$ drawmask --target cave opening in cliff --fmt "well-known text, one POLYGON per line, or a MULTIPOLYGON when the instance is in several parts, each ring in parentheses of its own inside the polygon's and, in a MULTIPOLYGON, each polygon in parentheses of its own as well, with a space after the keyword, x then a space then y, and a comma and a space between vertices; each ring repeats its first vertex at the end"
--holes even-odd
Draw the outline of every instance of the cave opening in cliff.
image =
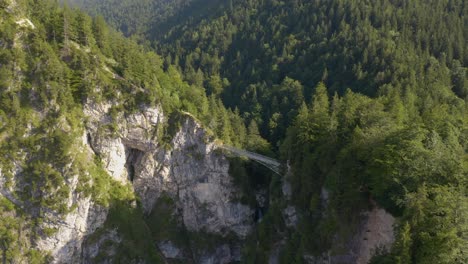
POLYGON ((263 218, 266 211, 266 208, 264 207, 258 206, 255 208, 254 217, 254 222, 257 223, 261 222, 261 221, 263 218))
POLYGON ((126 147, 126 162, 125 166, 127 170, 128 180, 132 182, 134 181, 137 171, 138 165, 140 162, 141 157, 143 156, 143 152, 141 150, 134 148, 126 147))

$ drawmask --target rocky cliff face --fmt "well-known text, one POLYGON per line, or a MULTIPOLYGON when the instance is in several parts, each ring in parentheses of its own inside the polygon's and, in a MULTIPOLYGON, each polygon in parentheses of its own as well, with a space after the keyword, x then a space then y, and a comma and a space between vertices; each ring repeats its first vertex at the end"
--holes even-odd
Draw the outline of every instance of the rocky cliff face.
MULTIPOLYGON (((389 213, 385 210, 377 205, 375 201, 370 200, 372 209, 360 212, 357 221, 352 231, 345 234, 335 233, 331 249, 327 252, 323 252, 321 256, 307 254, 303 256, 305 263, 314 264, 343 263, 364 264, 368 263, 378 250, 385 252, 390 250, 395 240, 394 229, 397 220, 389 213)), ((283 209, 282 213, 285 224, 290 228, 296 229, 298 219, 300 212, 293 205, 289 205, 283 209)), ((278 264, 280 252, 285 246, 285 240, 279 240, 274 246, 269 257, 269 264, 278 264)), ((322 217, 327 217, 327 209, 329 206, 330 193, 326 188, 322 188, 320 197, 322 210, 322 217)), ((290 202, 291 196, 291 187, 287 180, 282 183, 282 190, 284 199, 290 202)), ((342 226, 337 229, 342 228, 347 223, 340 223, 342 226)), ((350 227, 346 225, 346 230, 350 227)))
MULTIPOLYGON (((175 202, 176 212, 181 216, 184 227, 191 232, 204 232, 223 236, 232 233, 242 239, 250 232, 253 222, 253 210, 247 206, 237 202, 239 193, 228 173, 229 167, 229 162, 216 147, 205 130, 188 114, 182 114, 178 121, 178 127, 169 142, 163 142, 160 133, 168 121, 160 108, 148 108, 140 112, 125 116, 120 114, 117 123, 118 130, 112 134, 102 132, 104 127, 112 122, 107 112, 112 107, 108 104, 88 104, 84 112, 89 117, 87 128, 87 139, 92 150, 100 156, 106 169, 113 178, 123 183, 132 183, 135 192, 141 199, 141 204, 145 213, 150 214, 155 203, 162 194, 169 196, 175 202)), ((202 257, 208 262, 214 261, 219 252, 226 250, 227 245, 222 245, 211 254, 202 257)), ((161 250, 172 244, 166 240, 161 246, 161 250)), ((179 255, 170 253, 169 257, 179 255)), ((179 250, 174 247, 173 252, 179 250)))
MULTIPOLYGON (((81 146, 91 155, 99 155, 106 170, 114 179, 123 184, 131 184, 135 192, 140 198, 142 208, 145 214, 150 215, 159 198, 169 196, 175 203, 173 214, 177 216, 185 229, 191 232, 217 235, 221 237, 234 234, 240 239, 245 238, 252 229, 254 210, 238 202, 239 192, 228 172, 230 163, 217 148, 211 137, 191 115, 182 113, 178 119, 171 138, 162 140, 163 130, 167 129, 168 119, 159 107, 148 108, 129 115, 120 114, 116 117, 110 118, 111 103, 88 103, 84 110, 87 120, 81 146), (108 127, 114 125, 114 132, 110 133, 108 127)), ((37 248, 51 253, 54 263, 93 263, 95 258, 105 250, 107 255, 111 256, 116 253, 116 247, 101 247, 106 243, 120 244, 123 240, 118 229, 105 230, 97 239, 84 243, 85 239, 103 225, 108 215, 108 209, 94 203, 91 198, 77 191, 79 176, 69 178, 70 196, 67 206, 76 208, 64 217, 44 224, 49 228, 57 230, 53 235, 39 239, 36 243, 37 248)), ((348 245, 349 253, 343 256, 325 256, 318 258, 305 256, 305 260, 311 263, 321 263, 328 260, 339 261, 343 259, 350 260, 354 263, 366 263, 378 246, 389 247, 393 241, 393 217, 381 209, 376 209, 364 215, 360 230, 348 245)), ((209 250, 188 252, 169 239, 155 242, 160 253, 168 259, 189 260, 196 263, 227 263, 240 260, 242 246, 238 243, 222 243, 209 250)), ((295 228, 298 216, 295 208, 290 206, 284 209, 283 216, 289 228, 295 228)), ((282 243, 278 243, 278 250, 273 250, 270 260, 272 264, 276 262, 282 243)), ((285 200, 291 195, 286 182, 283 187, 285 200)), ((9 193, 8 188, 3 188, 0 181, 0 191, 3 196, 8 197, 9 193)))
POLYGON ((374 204, 374 206, 371 210, 361 212, 359 218, 358 224, 355 230, 350 235, 343 237, 336 233, 331 250, 322 254, 322 256, 317 256, 305 255, 304 259, 306 263, 315 264, 338 263, 344 263, 364 264, 368 263, 371 259, 379 250, 383 252, 390 250, 395 240, 394 232, 395 218, 383 209, 374 204))
POLYGON ((116 179, 122 182, 132 182, 135 191, 141 199, 142 205, 145 213, 150 213, 154 204, 162 193, 167 193, 176 203, 176 207, 182 212, 184 224, 189 231, 206 231, 210 233, 223 234, 233 232, 240 237, 244 237, 248 234, 252 224, 251 217, 253 212, 250 208, 235 201, 237 197, 237 191, 228 172, 229 164, 225 157, 217 151, 215 144, 211 142, 205 130, 196 122, 194 118, 187 114, 180 119, 180 127, 166 148, 157 136, 158 132, 167 121, 160 108, 152 108, 124 117, 119 117, 119 128, 116 135, 101 135, 98 131, 108 120, 107 112, 109 105, 94 105, 87 108, 85 112, 90 118, 88 134, 88 138, 92 147, 100 156, 104 162, 106 170, 116 179))
MULTIPOLYGON (((84 110, 87 120, 86 129, 81 140, 77 145, 77 152, 88 153, 89 158, 95 154, 99 156, 107 172, 120 183, 132 185, 136 194, 140 199, 144 214, 150 215, 154 205, 162 195, 171 197, 175 204, 174 214, 180 219, 184 229, 193 232, 222 236, 234 234, 240 239, 244 238, 251 230, 253 222, 253 209, 238 202, 238 191, 229 175, 229 162, 216 147, 205 130, 188 114, 181 114, 171 139, 163 143, 161 130, 167 125, 167 119, 159 107, 150 108, 128 115, 120 114, 114 121, 117 129, 112 134, 107 127, 113 122, 108 113, 112 105, 88 103, 84 110)), ((62 217, 58 215, 48 215, 43 218, 48 220, 41 225, 43 229, 55 230, 52 235, 43 235, 31 244, 42 251, 50 253, 53 259, 51 263, 93 263, 93 258, 100 254, 101 244, 111 241, 116 245, 123 241, 118 229, 108 230, 91 242, 84 243, 85 238, 104 225, 108 216, 109 208, 97 205, 89 195, 79 191, 79 174, 66 179, 71 194, 66 202, 71 211, 62 217)), ((198 263, 226 263, 240 258, 240 249, 239 245, 222 244, 209 251, 199 251, 196 256, 189 256, 198 263)), ((154 243, 160 247, 159 251, 168 258, 188 257, 186 253, 169 240, 154 243)), ((13 187, 6 187, 0 169, 0 194, 20 206, 25 207, 13 194, 13 187)), ((19 164, 12 178, 21 178, 21 168, 19 164)), ((107 248, 107 255, 113 255, 113 248, 107 248)))
MULTIPOLYGON (((65 215, 60 215, 52 211, 43 211, 41 217, 44 220, 36 226, 42 230, 53 230, 52 235, 44 235, 30 239, 31 246, 48 253, 53 257, 52 263, 79 263, 81 259, 81 255, 82 244, 84 237, 90 234, 103 224, 106 219, 107 209, 96 204, 92 200, 90 196, 78 191, 79 182, 79 174, 66 178, 70 193, 66 202, 66 206, 71 211, 65 215)), ((26 215, 35 217, 38 213, 38 208, 30 205, 28 201, 23 201, 18 197, 16 192, 24 187, 23 177, 25 177, 22 167, 22 161, 18 160, 13 171, 11 176, 13 180, 11 184, 6 184, 6 178, 0 168, 0 194, 4 197, 23 210, 26 215)), ((27 221, 20 232, 24 232, 28 236, 30 227, 27 221)), ((82 142, 85 144, 79 144, 80 147, 87 148, 86 142, 82 142)))
POLYGON ((381 208, 375 207, 370 211, 365 213, 363 222, 358 233, 354 238, 357 246, 354 253, 356 257, 356 263, 363 264, 367 264, 374 254, 379 249, 390 250, 391 246, 395 240, 393 228, 395 223, 395 218, 390 214, 381 208))
POLYGON ((107 213, 106 209, 94 204, 89 197, 83 198, 81 197, 71 198, 70 202, 77 206, 77 209, 73 212, 65 216, 65 219, 51 222, 46 224, 48 227, 56 229, 58 231, 53 235, 37 241, 37 247, 43 251, 49 252, 53 258, 53 263, 81 263, 81 250, 84 237, 92 233, 105 222, 107 213))

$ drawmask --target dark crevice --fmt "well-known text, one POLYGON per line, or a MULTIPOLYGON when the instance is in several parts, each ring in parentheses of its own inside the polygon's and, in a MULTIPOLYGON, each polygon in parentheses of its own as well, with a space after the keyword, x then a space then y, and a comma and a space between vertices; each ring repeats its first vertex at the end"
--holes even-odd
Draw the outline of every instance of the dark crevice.
POLYGON ((134 179, 135 169, 133 164, 130 164, 128 167, 128 176, 130 181, 133 182, 134 179))
POLYGON ((265 214, 267 210, 267 208, 258 206, 259 207, 256 207, 254 215, 254 222, 257 223, 261 221, 265 214))
POLYGON ((137 177, 137 171, 138 165, 140 162, 141 157, 143 156, 143 152, 139 150, 134 148, 126 147, 125 151, 126 153, 126 162, 125 166, 127 170, 128 175, 128 179, 132 182, 134 181, 135 177, 136 175, 137 177))
POLYGON ((87 142, 89 146, 96 156, 99 153, 94 149, 92 137, 90 133, 88 133, 86 134, 87 138, 87 142))

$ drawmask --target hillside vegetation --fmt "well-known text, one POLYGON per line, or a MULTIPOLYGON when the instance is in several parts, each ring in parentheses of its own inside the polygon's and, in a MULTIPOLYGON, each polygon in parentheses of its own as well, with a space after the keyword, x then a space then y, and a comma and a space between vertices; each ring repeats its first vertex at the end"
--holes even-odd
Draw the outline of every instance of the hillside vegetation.
MULTIPOLYGON (((115 111, 131 112, 148 105, 161 104, 168 114, 182 110, 192 113, 226 143, 277 156, 291 169, 285 177, 274 176, 238 161, 231 162, 239 185, 249 193, 260 184, 269 190, 268 212, 244 245, 243 259, 247 263, 266 263, 273 246, 281 241, 286 244, 280 255, 281 263, 304 263, 304 255, 333 252, 333 243, 337 236, 344 236, 355 228, 359 213, 378 204, 397 218, 396 241, 390 250, 377 253, 371 263, 468 263, 468 73, 468 3, 462 0, 427 1, 423 0, 316 0, 307 0, 151 1, 147 0, 127 1, 71 1, 96 16, 92 18, 67 6, 60 8, 46 1, 23 0, 24 9, 35 28, 25 28, 20 39, 16 34, 18 18, 4 8, 0 10, 0 121, 0 161, 3 168, 10 168, 20 160, 27 164, 28 186, 16 195, 25 203, 62 213, 68 209, 59 201, 67 192, 65 165, 72 159, 69 152, 82 126, 82 106, 88 99, 113 101, 115 111), (292 188, 292 202, 300 211, 298 228, 286 228, 281 211, 288 205, 281 193, 282 180, 290 181, 292 188), (324 188, 331 194, 327 205, 320 199, 324 188), (247 175, 253 172, 260 174, 254 181, 247 175), (107 29, 104 19, 119 31, 107 29), (36 145, 54 147, 54 151, 36 145)), ((76 161, 71 169, 83 169, 76 161)), ((40 219, 40 211, 32 218, 40 219)))
MULTIPOLYGON (((54 1, 17 0, 13 1, 0 1, 0 166, 1 188, 0 211, 0 258, 5 263, 48 263, 52 261, 48 253, 35 250, 38 241, 56 233, 56 229, 49 227, 55 223, 63 221, 67 214, 76 211, 76 199, 91 197, 94 203, 110 208, 109 222, 120 230, 127 241, 120 249, 119 261, 145 260, 152 263, 161 260, 152 243, 144 224, 141 209, 129 206, 136 198, 130 186, 124 186, 114 181, 103 169, 100 159, 89 154, 82 142, 86 121, 83 109, 86 104, 111 103, 110 115, 113 119, 102 133, 111 135, 116 132, 116 118, 119 113, 130 114, 148 107, 161 106, 169 118, 187 110, 205 123, 209 123, 213 134, 235 145, 245 144, 234 137, 234 128, 246 132, 240 117, 232 111, 226 109, 218 99, 208 97, 201 86, 189 84, 183 80, 176 67, 170 66, 164 69, 163 62, 157 54, 140 46, 107 26, 103 18, 92 18, 78 10, 60 6, 54 1), (129 226, 128 221, 134 222, 135 226, 129 226)), ((161 140, 170 141, 170 125, 166 124, 161 140)))

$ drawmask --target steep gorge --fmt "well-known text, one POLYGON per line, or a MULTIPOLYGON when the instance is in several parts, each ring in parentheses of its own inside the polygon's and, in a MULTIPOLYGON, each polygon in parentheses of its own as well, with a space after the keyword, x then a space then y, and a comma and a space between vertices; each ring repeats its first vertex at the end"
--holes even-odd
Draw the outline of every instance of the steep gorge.
MULTIPOLYGON (((126 205, 130 207, 141 206, 149 226, 153 210, 158 210, 155 217, 161 218, 168 217, 175 221, 172 231, 177 234, 192 233, 200 237, 216 236, 217 244, 206 247, 194 244, 188 244, 171 234, 159 236, 152 241, 165 258, 181 260, 196 263, 229 263, 241 260, 243 241, 254 227, 254 209, 237 202, 241 196, 229 173, 229 163, 221 151, 217 151, 213 139, 191 115, 181 113, 180 126, 168 145, 153 135, 166 124, 167 120, 160 107, 148 108, 140 112, 127 115, 121 114, 117 120, 118 130, 113 133, 103 132, 111 120, 109 116, 110 103, 88 103, 85 108, 87 119, 86 130, 82 138, 83 146, 89 154, 99 156, 106 171, 120 184, 132 186, 138 202, 126 205), (134 173, 132 182, 129 173, 130 169, 134 173), (161 212, 161 204, 168 206, 161 212), (162 212, 171 215, 161 215, 162 212)), ((54 235, 39 241, 37 245, 39 249, 51 253, 54 263, 100 263, 104 260, 111 260, 117 255, 119 244, 126 242, 118 228, 109 228, 105 223, 109 215, 109 209, 96 204, 89 198, 80 197, 72 186, 70 204, 75 204, 76 210, 66 215, 64 220, 53 223, 49 227, 58 230, 54 235)), ((377 246, 389 246, 393 241, 392 219, 383 223, 375 214, 389 218, 382 209, 376 209, 362 217, 362 225, 354 236, 348 241, 336 240, 336 248, 343 253, 330 255, 330 252, 319 258, 304 256, 311 264, 321 261, 366 263, 377 246), (370 236, 384 236, 384 238, 374 238, 368 242, 370 236), (365 261, 356 261, 361 257, 365 261)), ((297 228, 291 217, 297 217, 296 212, 289 216, 290 207, 284 211, 285 221, 291 221, 290 228, 297 228)), ((274 256, 277 252, 273 250, 271 264, 277 261, 274 256)), ((286 189, 283 195, 288 196, 286 189)))
MULTIPOLYGON (((387 146, 394 147, 391 136, 404 126, 402 121, 390 130, 394 114, 390 98, 376 99, 350 93, 343 97, 327 98, 325 86, 315 89, 324 91, 322 101, 319 93, 314 93, 312 105, 304 103, 295 121, 298 133, 306 132, 297 137, 301 142, 289 142, 294 149, 296 162, 281 156, 288 171, 273 176, 258 172, 248 160, 229 157, 215 142, 218 137, 238 147, 245 143, 236 132, 246 129, 237 111, 226 110, 214 96, 208 98, 203 88, 185 83, 175 67, 165 67, 157 55, 116 34, 109 37, 106 52, 98 22, 81 13, 58 7, 32 12, 42 7, 42 1, 1 1, 0 34, 0 218, 0 250, 3 254, 3 261, 37 263, 216 263, 249 262, 287 263, 293 258, 309 263, 367 263, 375 253, 387 252, 398 238, 393 234, 404 225, 400 214, 396 219, 376 203, 387 189, 370 190, 375 179, 387 179, 385 173, 395 172, 393 167, 380 170, 380 159, 365 160, 370 156, 382 154, 387 146), (325 150, 320 144, 334 143, 338 134, 344 149, 325 150), (232 124, 240 120, 239 130, 233 129, 232 124)), ((453 137, 453 152, 434 151, 444 143, 435 130, 427 133, 432 138, 424 139, 418 133, 416 144, 425 153, 458 153, 458 138, 453 137)), ((252 122, 247 136, 260 146, 265 142, 252 122)), ((453 178, 464 173, 454 161, 453 178)), ((388 155, 381 159, 388 160, 398 155, 388 155)), ((446 162, 440 154, 435 161, 446 162)), ((451 98, 462 107, 461 99, 451 98)))
MULTIPOLYGON (((94 150, 101 159, 107 172, 121 184, 132 184, 136 194, 140 199, 139 204, 146 215, 151 215, 153 209, 160 198, 174 201, 173 207, 166 211, 180 218, 181 228, 199 235, 208 234, 224 237, 232 233, 236 235, 238 241, 233 244, 232 238, 209 250, 203 249, 194 255, 193 250, 168 239, 156 243, 166 258, 173 259, 184 259, 196 263, 228 263, 240 260, 242 243, 253 227, 253 209, 236 201, 239 197, 239 191, 228 174, 229 164, 221 152, 217 152, 214 144, 203 128, 189 115, 182 115, 180 127, 168 147, 164 147, 160 139, 152 137, 154 131, 165 124, 166 118, 160 108, 148 108, 141 112, 125 116, 120 116, 118 120, 119 128, 114 134, 108 135, 98 131, 109 122, 108 113, 111 104, 88 104, 84 110, 88 118, 87 136, 83 142, 89 151, 94 150), (133 182, 129 177, 129 166, 133 166, 133 182)), ((106 209, 92 204, 88 199, 76 200, 77 210, 67 216, 64 222, 53 226, 59 230, 56 235, 39 243, 39 249, 52 252, 55 263, 95 263, 97 255, 102 255, 111 260, 117 249, 104 247, 105 242, 121 243, 124 239, 120 235, 118 229, 107 229, 103 226, 108 213, 106 209), (93 237, 94 243, 89 243, 85 238, 100 228, 106 229, 99 232, 99 237, 93 237)), ((371 212, 362 218, 362 227, 356 236, 346 244, 339 246, 346 253, 327 259, 337 261, 342 260, 355 262, 357 258, 365 258, 360 263, 366 263, 375 248, 393 242, 392 238, 374 239, 366 246, 367 236, 387 236, 393 232, 392 228, 393 220, 382 222, 374 214, 383 214, 379 211, 371 212), (388 230, 371 230, 381 228, 388 230)), ((168 217, 160 215, 156 217, 168 217)))

